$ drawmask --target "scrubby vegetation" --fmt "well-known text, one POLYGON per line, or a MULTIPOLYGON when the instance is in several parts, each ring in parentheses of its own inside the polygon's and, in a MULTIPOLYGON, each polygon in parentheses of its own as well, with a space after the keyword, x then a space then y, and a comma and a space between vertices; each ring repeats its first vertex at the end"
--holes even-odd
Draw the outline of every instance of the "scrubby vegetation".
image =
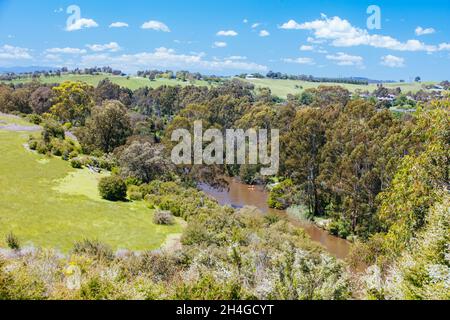
POLYGON ((127 193, 127 187, 123 179, 117 176, 113 176, 107 177, 102 178, 99 182, 99 190, 100 194, 104 199, 112 201, 118 201, 125 200, 127 193))
MULTIPOLYGON (((236 80, 226 81, 214 87, 182 86, 162 86, 156 89, 145 87, 132 91, 105 80, 95 88, 82 82, 66 82, 54 87, 35 82, 22 86, 0 86, 0 111, 27 115, 28 120, 41 126, 41 134, 32 134, 28 143, 29 148, 49 157, 60 157, 74 168, 87 168, 90 172, 111 171, 99 181, 98 189, 104 199, 115 201, 130 199, 129 204, 145 205, 147 212, 145 221, 163 228, 180 218, 186 221, 179 250, 140 253, 129 251, 114 252, 105 243, 89 240, 77 243, 70 255, 62 256, 56 252, 40 249, 29 250, 12 245, 0 263, 0 298, 51 299, 320 299, 347 299, 352 296, 380 299, 417 299, 448 298, 449 239, 448 192, 449 170, 450 100, 446 97, 431 101, 429 96, 412 101, 400 95, 394 103, 398 108, 417 108, 413 113, 392 112, 379 100, 365 99, 339 86, 321 86, 307 90, 282 102, 268 89, 256 90, 252 84, 236 80), (197 120, 202 120, 204 130, 214 128, 223 131, 229 128, 281 129, 281 167, 277 177, 263 177, 258 174, 260 166, 231 165, 193 166, 174 166, 168 159, 173 142, 169 140, 174 129, 191 129, 197 120), (366 277, 350 277, 345 264, 336 260, 310 242, 302 230, 278 216, 263 216, 248 208, 238 210, 220 206, 196 188, 198 183, 205 182, 215 186, 222 184, 222 176, 237 177, 248 183, 268 185, 270 189, 269 206, 277 209, 302 208, 301 217, 327 220, 326 228, 332 233, 355 242, 348 266, 369 266, 366 277), (68 277, 64 272, 70 266, 81 273, 80 286, 70 289, 64 284, 68 277)), ((390 92, 379 86, 374 95, 382 96, 390 92)))

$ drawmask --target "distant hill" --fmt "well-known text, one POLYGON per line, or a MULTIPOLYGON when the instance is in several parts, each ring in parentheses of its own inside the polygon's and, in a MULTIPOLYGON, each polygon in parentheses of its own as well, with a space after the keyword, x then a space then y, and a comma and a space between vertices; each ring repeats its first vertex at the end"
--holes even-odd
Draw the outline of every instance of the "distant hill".
POLYGON ((53 67, 37 66, 29 66, 25 67, 0 67, 0 74, 9 73, 14 73, 18 74, 23 73, 28 73, 38 71, 51 71, 56 70, 58 69, 53 67))

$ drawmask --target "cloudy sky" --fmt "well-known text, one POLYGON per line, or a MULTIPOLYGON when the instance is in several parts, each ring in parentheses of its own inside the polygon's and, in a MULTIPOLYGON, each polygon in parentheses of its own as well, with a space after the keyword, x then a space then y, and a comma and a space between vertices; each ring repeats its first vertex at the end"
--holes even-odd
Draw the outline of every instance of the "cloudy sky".
POLYGON ((153 0, 113 1, 58 1, 0 0, 0 67, 23 66, 54 66, 83 67, 108 65, 129 72, 144 69, 184 69, 211 74, 231 75, 241 72, 266 72, 270 70, 298 74, 335 77, 342 76, 362 76, 377 79, 409 80, 418 75, 427 80, 442 80, 450 77, 450 29, 448 21, 450 4, 447 0, 372 1, 360 0, 336 1, 264 0, 231 0, 226 1, 186 0, 157 1, 153 0), (374 4, 378 5, 380 16, 377 8, 368 8, 374 4))

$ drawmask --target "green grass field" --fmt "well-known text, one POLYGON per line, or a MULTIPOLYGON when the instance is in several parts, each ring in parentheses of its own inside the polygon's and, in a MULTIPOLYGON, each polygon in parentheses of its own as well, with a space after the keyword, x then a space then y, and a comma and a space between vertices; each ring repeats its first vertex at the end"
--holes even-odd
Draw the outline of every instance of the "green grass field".
MULTIPOLYGON (((176 85, 185 86, 192 84, 200 86, 209 86, 208 82, 202 81, 185 82, 177 80, 159 78, 154 81, 150 81, 149 79, 141 77, 132 76, 128 79, 125 77, 102 74, 96 75, 72 75, 68 75, 45 77, 40 77, 39 81, 46 84, 61 83, 65 81, 82 81, 96 87, 100 81, 106 78, 110 79, 112 82, 124 87, 134 90, 145 86, 155 88, 159 87, 163 85, 176 86, 176 85)), ((12 81, 1 81, 4 83, 11 83, 15 84, 32 82, 32 78, 22 78, 20 79, 16 79, 12 81)))
MULTIPOLYGON (((102 74, 98 75, 64 75, 60 77, 41 77, 40 80, 43 83, 60 83, 66 81, 82 81, 94 86, 96 86, 102 79, 109 78, 112 82, 124 87, 134 90, 146 86, 154 88, 164 85, 174 86, 176 85, 185 86, 193 84, 199 86, 209 86, 208 82, 204 81, 185 82, 177 80, 165 79, 160 78, 153 81, 140 77, 132 76, 128 79, 125 77, 102 74)), ((288 94, 295 94, 300 93, 306 89, 318 87, 320 85, 339 85, 344 87, 353 92, 358 89, 371 92, 376 89, 376 84, 364 85, 359 85, 336 83, 320 83, 292 80, 260 79, 247 79, 247 81, 255 85, 256 88, 269 87, 274 95, 285 99, 288 94)), ((402 89, 402 92, 416 92, 424 87, 424 85, 433 84, 437 82, 426 82, 422 83, 386 83, 384 86, 391 89, 399 87, 402 89)), ((30 82, 32 78, 23 78, 10 81, 3 81, 3 83, 13 83, 13 84, 30 82)))
MULTIPOLYGON (((56 248, 64 252, 71 249, 74 242, 85 238, 98 240, 106 243, 117 249, 143 250, 159 248, 166 240, 183 231, 180 219, 174 226, 159 226, 152 222, 153 211, 147 208, 144 202, 115 203, 102 200, 98 194, 97 183, 102 175, 91 173, 88 169, 77 170, 70 167, 69 163, 55 157, 49 158, 27 150, 23 147, 27 140, 29 133, 0 130, 0 198, 0 246, 5 246, 4 239, 9 232, 16 234, 24 245, 56 248)), ((8 121, 8 117, 2 117, 1 121, 8 121)))
MULTIPOLYGON (((286 98, 288 94, 294 94, 301 93, 303 90, 311 88, 316 88, 321 85, 338 85, 348 89, 351 93, 358 89, 371 92, 377 88, 376 84, 362 85, 358 85, 338 83, 319 83, 302 81, 292 80, 261 79, 247 79, 247 81, 255 85, 256 88, 269 87, 273 94, 282 98, 286 98)), ((416 92, 423 88, 422 85, 435 84, 435 82, 428 82, 424 83, 388 83, 384 84, 385 87, 391 89, 400 87, 404 93, 411 91, 412 92, 416 92)))

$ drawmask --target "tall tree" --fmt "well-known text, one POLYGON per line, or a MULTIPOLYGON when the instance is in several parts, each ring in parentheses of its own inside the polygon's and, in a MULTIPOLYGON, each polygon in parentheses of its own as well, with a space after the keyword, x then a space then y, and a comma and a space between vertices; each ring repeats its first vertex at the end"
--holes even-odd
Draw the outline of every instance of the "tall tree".
POLYGON ((80 142, 88 149, 99 149, 104 152, 108 153, 113 151, 117 147, 123 145, 132 132, 129 115, 127 115, 127 111, 123 104, 118 101, 112 100, 104 102, 102 106, 97 106, 92 109, 91 116, 87 121, 85 127, 80 135, 80 142))
POLYGON ((66 122, 70 122, 74 125, 84 125, 86 119, 89 115, 91 110, 94 105, 93 96, 93 87, 85 83, 79 82, 66 81, 58 86, 53 88, 53 90, 56 96, 53 106, 51 108, 51 112, 61 121, 66 122))

